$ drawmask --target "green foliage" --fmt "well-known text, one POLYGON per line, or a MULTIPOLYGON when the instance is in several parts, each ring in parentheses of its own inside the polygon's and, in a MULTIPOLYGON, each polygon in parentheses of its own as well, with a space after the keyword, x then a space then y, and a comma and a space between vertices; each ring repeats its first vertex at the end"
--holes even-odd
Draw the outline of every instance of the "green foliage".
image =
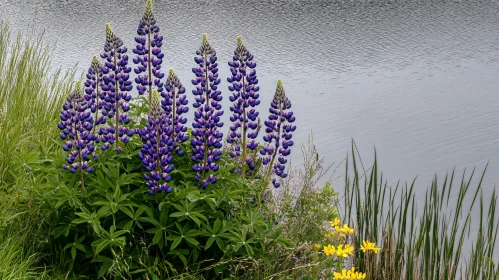
MULTIPOLYGON (((214 277, 216 272, 224 276, 227 269, 220 265, 216 270, 202 270, 222 260, 243 257, 266 259, 269 247, 279 244, 284 247, 292 244, 281 236, 282 230, 276 226, 272 213, 264 206, 252 203, 256 191, 264 186, 229 172, 233 166, 227 164, 221 169, 217 184, 205 190, 196 187, 187 157, 176 157, 174 162, 176 169, 171 173, 174 192, 167 194, 148 195, 142 174, 141 163, 136 155, 141 146, 140 139, 134 139, 127 146, 127 150, 120 154, 109 151, 103 152, 94 166, 96 171, 85 176, 87 191, 84 195, 80 189, 79 177, 60 169, 64 155, 57 151, 49 154, 47 161, 31 161, 32 179, 40 185, 28 194, 36 210, 43 218, 43 227, 49 237, 43 252, 47 255, 47 264, 57 264, 61 270, 69 271, 75 275, 85 275, 91 278, 112 276, 130 278, 165 278, 191 271, 203 271, 202 275, 207 278, 214 277)), ((138 113, 142 109, 132 112, 138 126, 142 122, 138 113)))

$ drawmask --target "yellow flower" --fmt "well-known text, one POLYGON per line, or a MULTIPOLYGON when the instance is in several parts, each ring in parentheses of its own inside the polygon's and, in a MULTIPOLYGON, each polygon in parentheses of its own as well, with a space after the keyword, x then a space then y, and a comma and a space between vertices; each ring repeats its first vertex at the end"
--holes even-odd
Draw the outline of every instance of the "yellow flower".
POLYGON ((324 236, 325 238, 329 238, 330 236, 330 234, 329 233, 325 233, 324 236))
POLYGON ((366 278, 366 274, 365 273, 355 272, 355 268, 353 267, 349 270, 342 270, 342 272, 341 273, 337 272, 334 272, 334 278, 335 280, 344 279, 349 280, 364 279, 366 278))
POLYGON ((333 228, 340 224, 340 220, 337 218, 333 219, 335 220, 329 222, 332 228, 333 226, 333 228))
POLYGON ((319 244, 315 244, 314 247, 317 251, 318 250, 321 248, 321 245, 319 244))
POLYGON ((335 254, 336 250, 335 247, 329 244, 330 245, 324 246, 323 250, 326 256, 332 255, 331 256, 335 254))
POLYGON ((361 245, 361 250, 365 253, 367 251, 371 250, 375 252, 377 254, 380 249, 381 248, 377 248, 375 244, 376 243, 374 243, 367 241, 364 240, 363 243, 363 245, 361 245))
POLYGON ((349 256, 349 255, 353 255, 354 247, 350 245, 346 244, 343 249, 343 245, 338 245, 337 248, 336 253, 337 255, 345 258, 349 256))
POLYGON ((344 224, 343 227, 338 226, 338 225, 334 227, 335 229, 338 233, 347 234, 352 234, 354 233, 354 229, 348 227, 348 225, 344 224))

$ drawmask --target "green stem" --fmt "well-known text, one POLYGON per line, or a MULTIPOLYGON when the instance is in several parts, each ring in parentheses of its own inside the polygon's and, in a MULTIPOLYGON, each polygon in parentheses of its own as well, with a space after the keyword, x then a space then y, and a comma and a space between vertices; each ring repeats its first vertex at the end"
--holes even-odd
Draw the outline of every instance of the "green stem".
MULTIPOLYGON (((206 179, 205 176, 205 167, 207 163, 208 153, 208 143, 206 134, 207 132, 206 127, 206 123, 207 121, 205 116, 204 142, 204 153, 203 166, 203 171, 202 176, 204 181, 206 179)), ((204 58, 204 67, 205 75, 206 83, 205 81, 206 101, 206 105, 209 105, 209 93, 208 95, 209 87, 208 72, 207 61, 207 57, 205 53, 204 58)), ((206 117, 206 113, 205 111, 205 115, 206 117)))
MULTIPOLYGON (((78 152, 79 170, 80 181, 81 183, 82 189, 82 193, 85 195, 86 192, 85 187, 83 175, 82 162, 82 158, 81 151, 82 150, 77 148, 78 152)), ((76 121, 74 124, 74 128, 76 144, 78 144, 79 140, 77 126, 76 121)), ((77 105, 75 104, 74 103, 73 108, 76 108, 77 105)))
MULTIPOLYGON (((98 73, 96 73, 97 78, 96 85, 96 110, 95 117, 94 121, 97 121, 98 117, 98 113, 99 111, 98 107, 99 101, 99 80, 98 73)), ((94 125, 92 133, 93 134, 95 135, 96 125, 94 125)))
MULTIPOLYGON (((267 173, 266 180, 262 194, 261 194, 263 198, 263 193, 266 191, 267 187, 270 182, 273 165, 273 163, 278 152, 278 148, 276 147, 272 156, 271 160, 269 164, 269 168, 267 173)), ((277 139, 279 139, 275 141, 279 141, 280 140, 280 135, 282 123, 281 119, 282 113, 282 104, 279 104, 279 119, 278 117, 279 124, 277 132, 277 139)))
POLYGON ((152 68, 151 61, 151 35, 149 32, 148 37, 148 76, 149 94, 149 106, 151 106, 152 98, 152 71, 151 66, 152 68))
POLYGON ((172 109, 172 130, 171 137, 173 142, 175 142, 176 141, 175 136, 175 127, 176 109, 176 98, 175 85, 173 88, 173 92, 172 109))
MULTIPOLYGON (((244 101, 243 104, 243 134, 242 151, 241 166, 242 164, 241 171, 242 178, 245 178, 245 171, 246 147, 246 130, 247 132, 246 123, 246 106, 245 108, 246 101, 244 101)), ((244 95, 246 91, 245 88, 245 76, 243 76, 242 79, 242 94, 244 95)))
POLYGON ((115 150, 117 151, 119 147, 119 143, 118 145, 119 139, 119 130, 118 132, 119 124, 119 106, 117 96, 119 92, 119 85, 118 80, 116 76, 117 74, 117 70, 118 66, 117 64, 116 49, 114 49, 114 65, 116 70, 115 71, 115 110, 116 108, 115 133, 116 140, 115 143, 115 150))

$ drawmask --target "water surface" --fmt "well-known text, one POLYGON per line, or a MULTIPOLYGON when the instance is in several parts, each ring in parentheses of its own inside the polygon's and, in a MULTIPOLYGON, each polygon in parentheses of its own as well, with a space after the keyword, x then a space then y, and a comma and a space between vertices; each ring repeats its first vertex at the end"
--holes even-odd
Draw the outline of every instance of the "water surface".
MULTIPOLYGON (((460 172, 465 168, 482 167, 490 160, 489 171, 485 181, 485 194, 490 193, 499 179, 499 71, 499 3, 495 1, 295 1, 290 0, 258 1, 243 0, 235 1, 176 1, 154 0, 154 11, 164 37, 165 69, 173 67, 189 92, 195 50, 199 47, 202 33, 207 32, 219 55, 221 78, 230 75, 226 64, 234 50, 237 35, 242 35, 247 46, 255 55, 263 105, 269 104, 278 79, 282 79, 287 94, 293 103, 298 129, 294 136, 296 144, 305 143, 311 130, 319 150, 330 162, 342 160, 350 146, 350 139, 355 138, 365 163, 371 163, 375 145, 381 167, 390 182, 411 180, 418 175, 418 193, 422 197, 434 174, 441 176, 454 167, 460 172)), ((44 30, 46 41, 56 45, 53 67, 87 69, 93 55, 102 52, 106 23, 110 22, 114 30, 132 50, 133 37, 144 7, 143 1, 117 0, 14 0, 0 0, 0 15, 8 20, 15 30, 24 30, 34 22, 39 31, 44 30)), ((293 161, 299 164, 301 157, 298 146, 293 153, 293 161)), ((226 117, 228 118, 228 98, 225 98, 226 117)))

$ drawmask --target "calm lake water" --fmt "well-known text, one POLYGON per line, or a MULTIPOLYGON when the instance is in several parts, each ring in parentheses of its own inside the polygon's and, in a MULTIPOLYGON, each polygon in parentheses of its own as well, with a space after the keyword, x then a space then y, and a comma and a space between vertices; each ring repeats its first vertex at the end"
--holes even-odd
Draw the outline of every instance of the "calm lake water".
MULTIPOLYGON (((231 59, 237 35, 242 35, 247 46, 255 55, 263 105, 269 104, 278 79, 282 79, 287 94, 293 103, 298 127, 294 137, 296 143, 306 143, 311 130, 320 153, 330 162, 341 162, 350 146, 351 137, 355 139, 365 163, 370 164, 376 147, 381 168, 389 182, 410 181, 418 175, 418 192, 422 198, 434 174, 442 176, 454 167, 460 172, 477 166, 480 171, 490 161, 488 174, 485 179, 485 194, 490 193, 499 179, 499 62, 499 1, 292 1, 190 1, 154 0, 154 11, 165 40, 163 50, 166 55, 163 68, 173 67, 190 93, 194 53, 200 44, 202 33, 207 32, 219 56, 221 77, 228 77, 229 71, 226 62, 231 59)), ((0 16, 10 22, 14 30, 25 30, 34 23, 38 31, 45 31, 45 41, 56 45, 53 67, 87 69, 93 56, 102 52, 105 33, 105 23, 109 22, 131 51, 137 25, 143 11, 145 1, 115 0, 0 0, 0 16)), ((293 153, 293 163, 300 163, 301 157, 298 146, 293 153)), ((229 101, 225 98, 226 118, 229 101)))

